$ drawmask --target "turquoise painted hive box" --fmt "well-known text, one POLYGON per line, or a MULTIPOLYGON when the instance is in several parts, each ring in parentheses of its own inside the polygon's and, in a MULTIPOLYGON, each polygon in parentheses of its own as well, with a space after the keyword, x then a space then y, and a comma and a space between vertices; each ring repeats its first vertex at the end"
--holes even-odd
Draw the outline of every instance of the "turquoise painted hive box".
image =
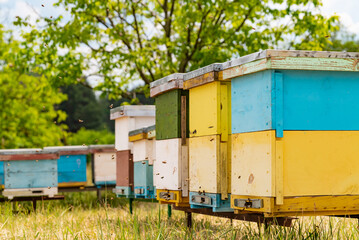
POLYGON ((134 159, 134 194, 136 198, 140 198, 155 199, 155 188, 153 184, 153 163, 155 159, 155 125, 135 130, 129 132, 129 141, 133 143, 134 159))
POLYGON ((44 150, 53 151, 57 152, 60 156, 57 162, 58 175, 58 179, 59 187, 81 187, 87 185, 87 156, 90 152, 89 146, 60 146, 58 147, 45 147, 44 150))
POLYGON ((10 149, 6 150, 0 150, 0 161, 2 161, 4 166, 4 188, 3 195, 11 199, 15 197, 32 196, 47 196, 52 197, 58 192, 58 188, 57 160, 59 156, 56 152, 50 151, 44 151, 41 149, 10 149))

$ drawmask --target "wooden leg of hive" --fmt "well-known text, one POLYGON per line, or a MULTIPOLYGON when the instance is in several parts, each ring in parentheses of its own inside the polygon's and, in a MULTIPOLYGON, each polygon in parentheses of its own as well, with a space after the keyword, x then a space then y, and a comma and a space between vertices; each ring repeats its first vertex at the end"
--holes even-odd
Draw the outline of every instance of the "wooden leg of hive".
POLYGON ((33 211, 36 212, 36 210, 37 204, 35 199, 33 199, 32 202, 33 207, 33 211))
POLYGON ((170 219, 172 215, 172 207, 169 203, 167 206, 168 206, 167 211, 168 215, 168 219, 170 219))
POLYGON ((133 212, 133 205, 132 207, 133 203, 133 198, 129 198, 129 211, 132 216, 133 212))
POLYGON ((192 213, 190 212, 186 212, 187 224, 187 226, 190 230, 192 227, 192 213))
POLYGON ((101 196, 101 188, 97 188, 97 198, 100 203, 102 199, 101 196))

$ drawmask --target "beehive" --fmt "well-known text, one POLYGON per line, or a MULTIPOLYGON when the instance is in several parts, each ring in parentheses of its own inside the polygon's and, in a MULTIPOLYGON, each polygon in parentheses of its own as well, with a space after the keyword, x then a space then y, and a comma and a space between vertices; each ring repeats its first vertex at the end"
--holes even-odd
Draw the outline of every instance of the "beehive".
POLYGON ((93 167, 94 181, 95 185, 99 186, 103 186, 116 185, 116 158, 117 152, 114 145, 90 145, 91 152, 93 153, 93 161, 94 165, 93 167))
POLYGON ((221 212, 234 211, 229 207, 230 189, 231 184, 230 181, 231 160, 230 149, 230 129, 231 125, 230 104, 230 100, 231 88, 230 81, 224 81, 221 76, 222 64, 213 64, 206 67, 188 73, 184 75, 184 79, 183 88, 189 90, 189 132, 190 136, 189 141, 189 159, 190 203, 192 208, 201 207, 211 207, 215 211, 221 212), (201 200, 207 199, 205 203, 201 200))
POLYGON ((343 215, 358 214, 359 186, 359 164, 357 160, 359 153, 359 105, 359 53, 288 51, 267 50, 224 64, 223 79, 232 79, 232 190, 231 205, 237 213, 248 212, 260 212, 268 216, 313 215, 343 215))
POLYGON ((155 190, 153 184, 153 163, 155 159, 155 138, 156 134, 155 129, 155 125, 149 127, 137 129, 129 132, 129 141, 133 143, 134 157, 134 193, 136 198, 155 198, 155 190))
POLYGON ((183 74, 176 73, 151 83, 151 97, 155 97, 156 111, 156 160, 153 165, 154 171, 154 184, 156 188, 157 198, 161 203, 173 203, 179 206, 188 206, 188 142, 189 130, 188 126, 189 118, 189 94, 188 90, 183 90, 183 74))
POLYGON ((60 157, 57 153, 50 151, 44 151, 41 149, 9 149, 5 150, 0 150, 0 160, 3 161, 4 167, 4 180, 5 188, 2 194, 10 199, 15 197, 34 196, 46 196, 53 197, 58 191, 57 159, 60 157))
POLYGON ((124 106, 118 107, 111 110, 111 114, 110 119, 115 121, 115 147, 117 151, 116 168, 116 187, 113 191, 119 196, 126 196, 128 197, 133 196, 133 183, 133 155, 132 148, 133 150, 132 142, 129 141, 128 135, 130 131, 140 128, 146 127, 155 124, 155 106, 151 105, 126 105, 124 106))
POLYGON ((85 186, 87 181, 87 156, 90 152, 88 146, 57 146, 55 147, 45 147, 44 150, 53 151, 57 152, 60 156, 57 162, 58 178, 58 187, 78 187, 85 186))

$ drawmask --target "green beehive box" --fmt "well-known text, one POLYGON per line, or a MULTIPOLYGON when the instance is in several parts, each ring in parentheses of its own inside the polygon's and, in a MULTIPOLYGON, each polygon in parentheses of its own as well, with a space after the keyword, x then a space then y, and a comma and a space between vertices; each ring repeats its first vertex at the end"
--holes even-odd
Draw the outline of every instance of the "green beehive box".
POLYGON ((182 138, 182 131, 186 131, 186 137, 188 137, 188 122, 189 106, 189 95, 187 90, 183 90, 183 74, 177 73, 163 78, 151 83, 151 97, 155 97, 156 113, 156 139, 160 140, 178 138, 182 138), (186 112, 183 116, 182 112, 186 112), (181 126, 186 125, 183 127, 181 126))

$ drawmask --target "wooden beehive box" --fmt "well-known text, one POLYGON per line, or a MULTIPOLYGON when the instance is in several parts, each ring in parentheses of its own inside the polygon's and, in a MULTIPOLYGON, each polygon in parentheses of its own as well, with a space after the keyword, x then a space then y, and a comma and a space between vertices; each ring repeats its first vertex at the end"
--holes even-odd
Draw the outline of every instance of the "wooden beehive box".
POLYGON ((117 151, 116 178, 116 187, 114 191, 118 196, 126 196, 128 197, 133 195, 133 166, 133 161, 132 142, 129 141, 128 136, 129 132, 136 129, 146 127, 155 124, 155 106, 151 105, 125 105, 111 110, 110 120, 115 120, 115 147, 117 151))
POLYGON ((5 150, 0 150, 0 159, 4 164, 4 180, 5 188, 2 194, 10 199, 14 197, 37 196, 47 196, 52 197, 58 192, 57 173, 57 160, 60 156, 56 153, 51 151, 44 151, 41 149, 9 149, 5 150))
POLYGON ((44 150, 52 151, 56 151, 60 156, 57 162, 58 178, 58 185, 61 189, 61 187, 78 187, 85 186, 87 182, 87 156, 90 152, 89 146, 55 146, 53 147, 45 147, 44 150))
POLYGON ((155 135, 156 137, 155 129, 155 125, 144 128, 137 129, 129 132, 129 141, 133 143, 134 157, 134 194, 136 198, 155 198, 155 192, 153 184, 153 162, 155 159, 155 135))
POLYGON ((268 216, 313 215, 349 215, 358 213, 359 189, 359 163, 356 159, 359 155, 359 107, 359 53, 288 51, 267 50, 224 64, 223 79, 231 78, 232 88, 232 193, 231 206, 238 212, 260 212, 268 216))
POLYGON ((110 120, 115 120, 115 147, 118 151, 127 150, 132 150, 132 143, 128 139, 128 133, 133 130, 149 126, 155 124, 155 105, 127 105, 123 106, 112 109, 111 110, 110 120))
POLYGON ((94 164, 93 168, 94 180, 95 185, 99 186, 103 186, 116 185, 116 160, 117 152, 114 145, 90 145, 91 152, 93 153, 93 162, 94 164))
POLYGON ((155 97, 156 111, 156 160, 153 165, 154 169, 154 184, 156 188, 156 196, 160 203, 173 203, 179 206, 187 206, 189 193, 188 151, 189 124, 189 90, 183 90, 183 73, 175 73, 151 83, 151 97, 155 97))
POLYGON ((190 136, 189 141, 189 174, 190 184, 189 188, 190 192, 190 200, 191 207, 212 207, 214 211, 234 211, 229 208, 230 186, 230 173, 231 167, 230 141, 231 117, 230 113, 231 107, 230 103, 231 89, 230 81, 224 81, 221 76, 222 64, 213 64, 206 67, 188 73, 184 75, 184 79, 183 88, 189 90, 189 132, 190 136), (208 196, 208 200, 205 205, 201 200, 204 196, 208 196), (215 200, 220 199, 220 201, 215 200))

